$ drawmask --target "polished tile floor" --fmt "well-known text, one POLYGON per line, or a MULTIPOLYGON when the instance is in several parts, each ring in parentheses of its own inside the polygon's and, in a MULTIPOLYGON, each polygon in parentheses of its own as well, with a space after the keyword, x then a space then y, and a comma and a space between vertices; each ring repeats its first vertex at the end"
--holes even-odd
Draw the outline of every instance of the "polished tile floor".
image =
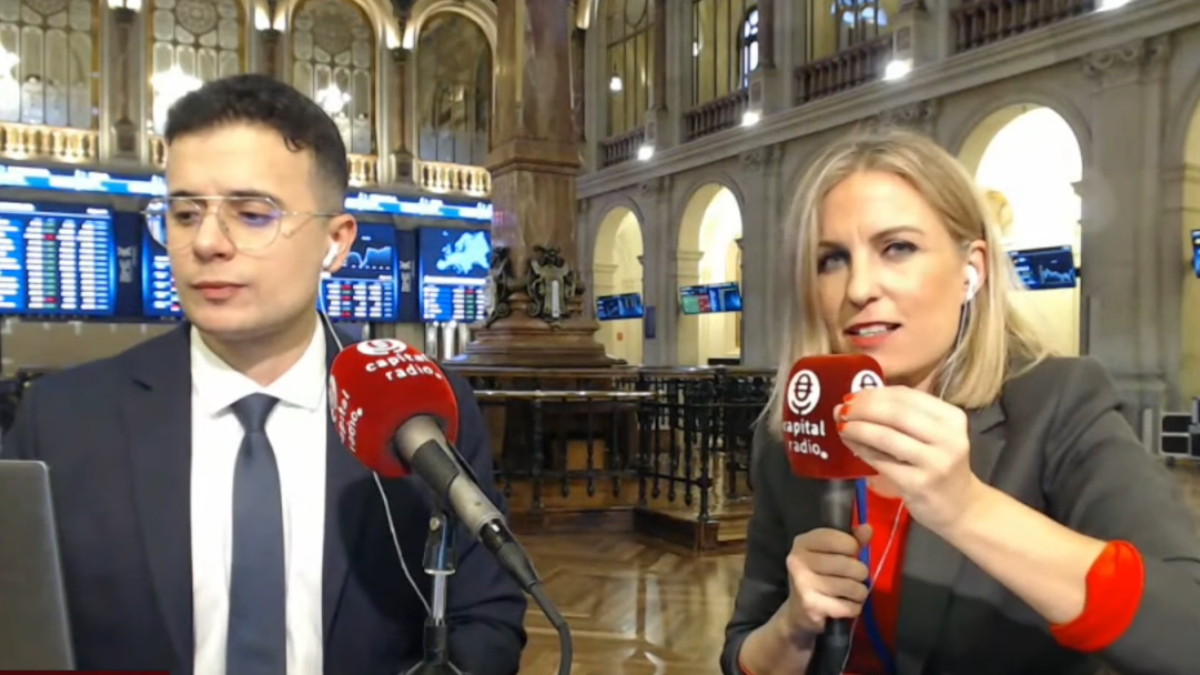
MULTIPOLYGON (((523 538, 552 599, 571 625, 575 650, 572 675, 719 675, 718 660, 742 565, 741 554, 691 558, 649 545, 625 535, 558 535, 523 538)), ((532 602, 526 623, 530 637, 522 663, 521 675, 556 675, 560 651, 556 634, 532 602)))

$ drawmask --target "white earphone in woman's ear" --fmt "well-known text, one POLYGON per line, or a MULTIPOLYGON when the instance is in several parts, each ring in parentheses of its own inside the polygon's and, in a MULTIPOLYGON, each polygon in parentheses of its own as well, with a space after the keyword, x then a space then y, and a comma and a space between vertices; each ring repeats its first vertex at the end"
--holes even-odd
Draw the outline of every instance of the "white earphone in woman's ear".
POLYGON ((322 262, 322 269, 327 270, 332 266, 340 252, 340 248, 336 242, 331 242, 330 247, 325 257, 322 262))
POLYGON ((979 273, 977 269, 970 265, 966 267, 967 283, 967 288, 965 294, 964 303, 971 302, 979 289, 979 273))

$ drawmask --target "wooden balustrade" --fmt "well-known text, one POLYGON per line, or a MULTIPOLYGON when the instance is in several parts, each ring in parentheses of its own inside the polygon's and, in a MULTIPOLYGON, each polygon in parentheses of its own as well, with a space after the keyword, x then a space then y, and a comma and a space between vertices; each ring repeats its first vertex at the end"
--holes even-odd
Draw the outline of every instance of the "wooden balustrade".
POLYGON ((600 141, 601 167, 613 166, 634 159, 646 138, 644 127, 640 127, 622 135, 608 138, 600 141))
POLYGON ((750 101, 748 89, 744 88, 725 96, 705 103, 684 113, 684 143, 739 125, 750 101))
POLYGON ((627 368, 541 371, 526 369, 463 368, 450 366, 473 382, 494 448, 497 484, 506 497, 515 528, 522 531, 639 531, 693 551, 741 546, 749 511, 749 471, 752 424, 763 408, 772 382, 772 372, 738 368, 627 368))
POLYGON ((431 192, 459 194, 478 197, 486 197, 491 194, 491 173, 484 167, 413 159, 413 174, 416 178, 418 187, 431 192))
POLYGON ((952 12, 955 40, 955 51, 960 53, 998 42, 1017 35, 1093 11, 1096 7, 1096 0, 969 0, 952 12))
POLYGON ((828 57, 802 65, 795 70, 796 86, 796 103, 799 105, 844 91, 881 79, 892 56, 892 35, 884 35, 873 40, 853 46, 828 57))
POLYGON ((39 159, 70 163, 96 162, 99 158, 99 134, 96 130, 9 123, 0 123, 0 156, 16 159, 39 159))

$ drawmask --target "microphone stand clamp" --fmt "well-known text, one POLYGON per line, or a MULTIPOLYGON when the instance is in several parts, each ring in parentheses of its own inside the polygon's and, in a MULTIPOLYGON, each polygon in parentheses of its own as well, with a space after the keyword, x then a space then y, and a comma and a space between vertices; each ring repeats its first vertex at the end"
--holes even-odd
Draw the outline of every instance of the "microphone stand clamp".
POLYGON ((450 661, 448 653, 448 629, 445 619, 448 577, 455 573, 454 546, 456 523, 445 510, 435 508, 430 520, 424 556, 424 566, 426 573, 432 577, 432 586, 430 614, 424 625, 424 655, 423 660, 407 671, 404 675, 467 675, 450 661))

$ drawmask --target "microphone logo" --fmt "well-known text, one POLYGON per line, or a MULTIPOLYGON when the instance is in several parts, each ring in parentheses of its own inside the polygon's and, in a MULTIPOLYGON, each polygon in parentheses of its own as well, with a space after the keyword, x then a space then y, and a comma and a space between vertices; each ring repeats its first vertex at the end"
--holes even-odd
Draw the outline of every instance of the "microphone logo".
POLYGON ((368 356, 386 356, 393 353, 408 351, 409 346, 401 340, 387 338, 389 339, 375 339, 363 341, 356 344, 357 350, 361 353, 368 356))
POLYGON ((804 369, 794 374, 788 383, 787 398, 788 409, 795 415, 808 415, 813 411, 820 401, 821 387, 819 379, 812 370, 804 369))
POLYGON ((856 393, 864 389, 871 388, 879 388, 884 386, 881 378, 876 372, 869 370, 862 370, 853 379, 851 385, 851 392, 856 393))

